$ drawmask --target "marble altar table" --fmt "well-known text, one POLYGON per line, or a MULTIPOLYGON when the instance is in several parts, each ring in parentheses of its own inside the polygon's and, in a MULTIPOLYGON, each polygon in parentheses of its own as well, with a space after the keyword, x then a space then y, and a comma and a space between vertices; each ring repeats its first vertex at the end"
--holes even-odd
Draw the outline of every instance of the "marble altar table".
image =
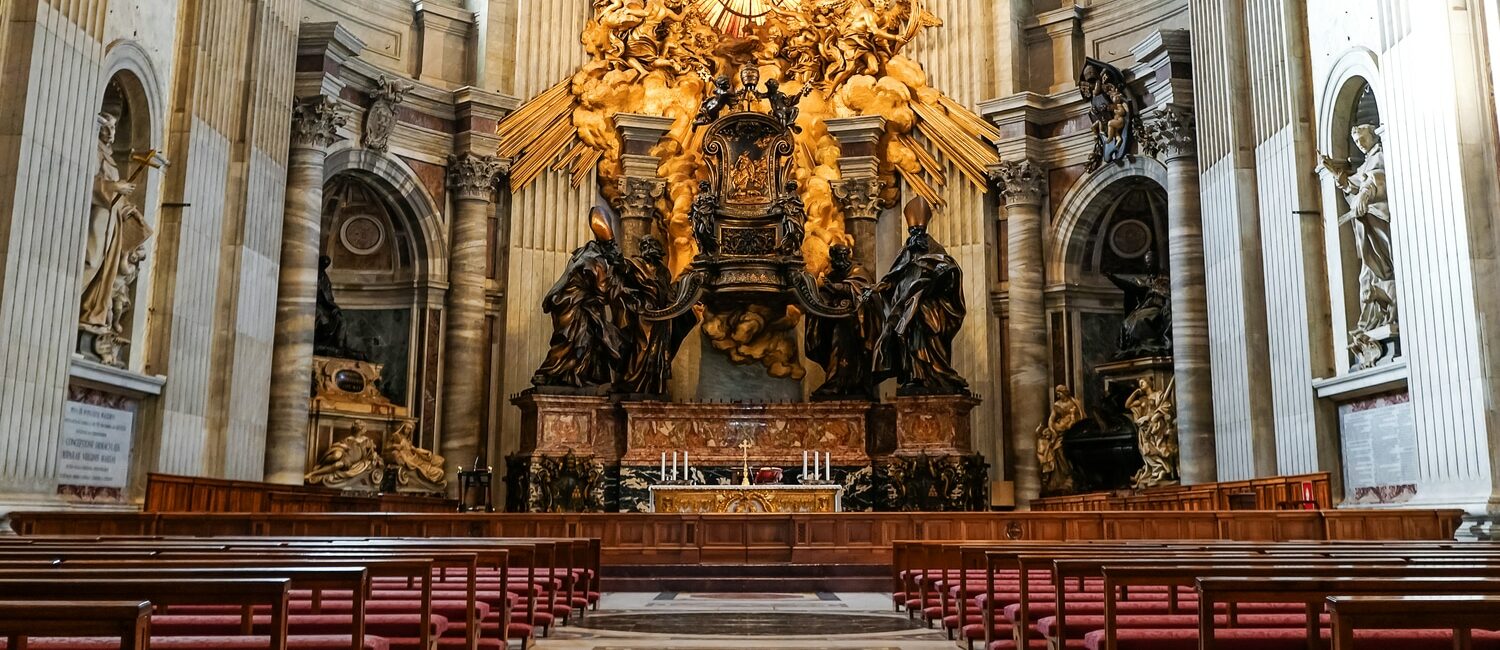
POLYGON ((650 487, 652 510, 659 513, 822 513, 841 512, 843 487, 839 485, 655 485, 650 487))

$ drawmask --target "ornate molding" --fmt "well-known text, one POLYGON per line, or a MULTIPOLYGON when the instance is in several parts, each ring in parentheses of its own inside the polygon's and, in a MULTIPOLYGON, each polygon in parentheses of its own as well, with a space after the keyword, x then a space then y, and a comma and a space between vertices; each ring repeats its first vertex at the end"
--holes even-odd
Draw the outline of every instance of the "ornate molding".
POLYGON ((1174 159, 1196 155, 1196 128, 1194 114, 1191 109, 1175 105, 1167 105, 1153 112, 1144 121, 1143 149, 1146 154, 1165 162, 1174 159))
POLYGON ((497 178, 510 172, 508 162, 493 156, 482 156, 470 153, 450 156, 447 171, 448 184, 458 199, 469 200, 491 201, 497 178))
POLYGON ((397 124, 396 107, 405 101, 407 93, 413 89, 413 85, 394 80, 383 75, 376 79, 376 88, 370 95, 372 102, 366 113, 364 125, 364 147, 370 150, 382 152, 388 149, 389 141, 397 124))
POLYGON ((348 118, 343 112, 338 101, 333 98, 321 95, 313 98, 300 98, 294 101, 291 131, 291 142, 294 147, 311 148, 326 148, 338 140, 337 130, 348 123, 348 118))
POLYGON ((846 219, 877 221, 885 206, 881 195, 884 189, 884 182, 876 177, 839 180, 832 183, 832 190, 844 212, 846 219))
POLYGON ((1024 205, 1040 206, 1046 190, 1046 170, 1029 159, 1004 161, 992 169, 992 178, 997 184, 1007 206, 1024 205))
POLYGON ((666 183, 664 179, 647 177, 627 176, 619 179, 618 184, 620 195, 617 201, 617 207, 623 219, 648 219, 654 216, 658 200, 664 196, 666 191, 666 183))

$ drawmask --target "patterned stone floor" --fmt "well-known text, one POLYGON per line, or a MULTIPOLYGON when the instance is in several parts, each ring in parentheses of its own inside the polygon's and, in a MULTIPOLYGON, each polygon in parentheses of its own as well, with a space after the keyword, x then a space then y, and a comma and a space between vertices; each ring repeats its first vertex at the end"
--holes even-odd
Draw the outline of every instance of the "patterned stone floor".
POLYGON ((888 596, 880 594, 670 593, 611 593, 604 596, 600 609, 575 624, 555 630, 550 638, 539 641, 537 650, 716 650, 724 648, 807 650, 949 650, 954 647, 940 631, 925 629, 893 609, 888 596))

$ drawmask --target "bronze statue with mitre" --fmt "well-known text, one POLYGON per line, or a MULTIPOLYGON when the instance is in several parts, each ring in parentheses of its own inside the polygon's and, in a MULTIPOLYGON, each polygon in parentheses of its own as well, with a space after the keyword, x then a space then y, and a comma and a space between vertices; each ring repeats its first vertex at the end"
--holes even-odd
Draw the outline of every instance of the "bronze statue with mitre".
POLYGON ((919 196, 910 202, 904 210, 909 236, 891 269, 875 289, 885 305, 884 323, 875 348, 875 371, 878 378, 896 377, 900 385, 898 395, 947 395, 968 393, 968 383, 952 366, 952 344, 962 325, 967 312, 962 287, 962 271, 956 261, 929 235, 927 226, 931 218, 931 205, 919 196))
POLYGON ((554 329, 547 358, 531 380, 538 387, 580 389, 608 389, 614 381, 616 370, 620 365, 624 339, 618 323, 610 317, 609 307, 617 295, 618 271, 625 262, 614 240, 613 230, 602 210, 595 208, 590 213, 590 226, 595 238, 573 252, 564 273, 543 299, 543 311, 552 318, 554 329))

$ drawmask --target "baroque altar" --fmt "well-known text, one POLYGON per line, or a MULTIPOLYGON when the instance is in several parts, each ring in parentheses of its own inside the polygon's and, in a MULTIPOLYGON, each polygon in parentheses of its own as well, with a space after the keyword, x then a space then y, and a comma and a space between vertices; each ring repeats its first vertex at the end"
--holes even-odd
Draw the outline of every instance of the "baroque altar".
POLYGON ((659 513, 680 513, 691 514, 724 513, 744 514, 753 513, 823 513, 842 512, 841 504, 844 487, 837 485, 722 485, 705 486, 683 485, 654 485, 650 488, 651 498, 651 511, 659 513))
MULTIPOLYGON (((603 188, 614 210, 597 207, 588 215, 592 240, 577 248, 541 305, 554 325, 547 355, 532 378, 533 387, 511 399, 521 410, 521 448, 507 460, 508 509, 515 511, 645 511, 690 484, 716 507, 767 509, 727 494, 831 494, 828 507, 845 510, 975 510, 987 507, 987 464, 970 444, 970 412, 979 402, 954 366, 953 343, 964 321, 963 271, 928 230, 938 196, 912 172, 916 197, 904 208, 905 241, 877 283, 873 234, 861 229, 900 196, 892 168, 883 165, 878 146, 886 129, 873 113, 840 128, 828 171, 814 170, 804 156, 811 133, 833 133, 832 126, 800 118, 803 98, 841 87, 846 77, 822 88, 769 62, 733 60, 710 72, 678 173, 663 179, 660 138, 680 138, 670 119, 649 115, 616 116, 622 174, 603 188), (718 402, 674 395, 673 373, 687 369, 693 383, 730 389, 703 395, 718 402), (779 477, 778 485, 723 487, 741 481, 750 463, 779 477), (796 468, 809 451, 824 459, 817 483, 796 468), (686 476, 666 471, 665 457, 681 452, 686 476), (696 333, 698 353, 679 358, 679 348, 696 333), (882 401, 880 384, 893 381, 896 397, 882 401), (822 368, 822 384, 808 382, 813 363, 822 368)), ((502 133, 523 133, 543 122, 540 108, 501 125, 502 133)), ((912 36, 931 20, 916 2, 909 27, 912 36)), ((951 119, 950 109, 939 108, 923 119, 951 119)), ((976 118, 946 132, 969 134, 976 118)))

